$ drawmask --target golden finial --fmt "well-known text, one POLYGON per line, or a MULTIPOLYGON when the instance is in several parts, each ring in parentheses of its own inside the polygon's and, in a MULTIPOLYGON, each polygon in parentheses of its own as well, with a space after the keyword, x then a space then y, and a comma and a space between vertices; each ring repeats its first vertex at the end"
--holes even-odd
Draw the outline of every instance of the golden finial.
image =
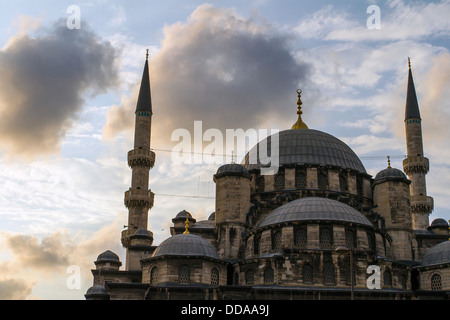
POLYGON ((183 234, 188 234, 190 233, 188 229, 189 227, 189 220, 187 216, 185 223, 185 230, 183 234))
POLYGON ((308 126, 302 121, 301 114, 303 113, 301 110, 302 101, 301 100, 301 96, 302 90, 300 89, 297 90, 298 99, 297 103, 298 107, 298 112, 297 110, 298 118, 297 122, 293 125, 291 129, 308 129, 308 126))
POLYGON ((146 51, 146 60, 148 60, 149 54, 149 49, 146 49, 147 53, 146 51))
POLYGON ((388 164, 388 168, 391 168, 390 157, 391 156, 387 156, 388 164))
POLYGON ((411 68, 411 64, 410 57, 408 57, 408 66, 410 70, 411 68))

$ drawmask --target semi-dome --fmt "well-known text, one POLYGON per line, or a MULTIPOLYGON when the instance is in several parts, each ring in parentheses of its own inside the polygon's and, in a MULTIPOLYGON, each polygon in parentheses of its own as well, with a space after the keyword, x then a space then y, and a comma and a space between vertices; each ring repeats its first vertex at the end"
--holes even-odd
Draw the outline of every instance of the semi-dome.
POLYGON ((206 240, 196 235, 190 234, 179 234, 171 237, 162 242, 154 252, 153 257, 164 256, 170 255, 171 256, 203 256, 217 259, 219 258, 217 252, 213 246, 206 240))
MULTIPOLYGON (((279 164, 282 165, 310 164, 323 166, 327 165, 339 167, 345 169, 351 169, 361 173, 366 173, 364 166, 358 157, 349 146, 337 138, 331 135, 318 130, 308 129, 301 130, 295 129, 281 131, 278 133, 279 145, 279 164)), ((258 169, 262 168, 265 164, 270 162, 270 155, 272 135, 267 138, 253 147, 245 157, 243 163, 248 170, 258 169), (267 145, 267 150, 259 151, 260 145, 267 145)))
POLYGON ((441 264, 446 263, 450 263, 450 241, 444 241, 430 248, 425 254, 422 260, 422 266, 427 266, 441 264))
POLYGON ((99 284, 96 284, 88 289, 86 293, 88 295, 106 295, 107 293, 107 292, 104 286, 99 284))
POLYGON ((264 219, 258 226, 258 228, 269 226, 271 225, 299 221, 331 221, 356 224, 373 227, 373 224, 360 212, 346 204, 332 199, 316 197, 309 197, 295 200, 277 208, 264 219))

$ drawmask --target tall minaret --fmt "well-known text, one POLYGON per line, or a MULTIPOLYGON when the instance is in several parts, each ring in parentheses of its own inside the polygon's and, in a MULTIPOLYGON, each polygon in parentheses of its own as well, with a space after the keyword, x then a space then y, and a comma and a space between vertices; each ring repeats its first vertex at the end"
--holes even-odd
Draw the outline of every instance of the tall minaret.
POLYGON ((411 182, 410 186, 411 202, 412 224, 414 230, 425 230, 429 225, 429 215, 433 209, 433 198, 427 196, 425 175, 429 170, 429 162, 428 158, 424 157, 422 137, 421 120, 417 98, 412 75, 410 59, 408 58, 409 73, 407 91, 405 114, 405 121, 407 152, 407 157, 403 162, 403 169, 411 182))
POLYGON ((129 211, 127 228, 122 233, 122 244, 126 249, 126 270, 140 270, 140 264, 139 260, 144 251, 150 247, 153 241, 153 234, 147 230, 148 220, 148 210, 152 208, 154 200, 154 195, 149 188, 149 171, 154 166, 155 160, 155 153, 150 150, 152 110, 148 60, 148 49, 135 113, 135 126, 134 149, 128 152, 128 164, 132 170, 131 188, 125 192, 124 202, 129 211))

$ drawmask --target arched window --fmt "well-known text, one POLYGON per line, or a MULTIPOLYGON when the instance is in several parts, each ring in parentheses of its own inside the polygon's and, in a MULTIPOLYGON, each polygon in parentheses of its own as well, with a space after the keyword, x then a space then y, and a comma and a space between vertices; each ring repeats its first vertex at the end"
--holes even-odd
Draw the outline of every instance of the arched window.
POLYGON ((390 271, 389 270, 385 270, 385 272, 383 274, 383 282, 385 287, 392 287, 392 275, 390 271))
POLYGON ((326 173, 326 171, 320 171, 318 174, 318 186, 320 190, 327 190, 328 188, 328 177, 326 173))
POLYGON ((328 248, 328 249, 332 247, 333 241, 332 228, 330 227, 322 227, 324 228, 320 228, 320 244, 321 248, 328 248))
POLYGON ((264 176, 258 176, 257 180, 256 181, 256 192, 264 192, 265 184, 264 176))
POLYGON ((269 267, 264 270, 264 284, 273 284, 274 282, 274 270, 271 268, 269 267))
POLYGON ((299 168, 296 168, 295 171, 295 185, 296 189, 305 189, 307 185, 306 176, 306 175, 305 171, 299 168))
POLYGON ((156 266, 151 269, 150 278, 150 283, 151 285, 155 285, 158 284, 159 272, 158 268, 156 266))
POLYGON ((363 183, 362 178, 361 176, 357 176, 356 183, 357 190, 357 194, 358 196, 362 196, 363 194, 363 183))
POLYGON ((344 172, 341 172, 339 175, 339 179, 340 191, 345 192, 349 191, 348 190, 347 176, 346 175, 344 172))
POLYGON ((356 245, 356 239, 354 231, 351 229, 345 229, 346 245, 348 249, 354 249, 356 245))
POLYGON ((305 264, 302 269, 302 273, 303 281, 304 284, 312 284, 313 282, 313 267, 309 264, 305 264))
POLYGON ((279 167, 278 172, 275 174, 274 185, 275 190, 284 190, 285 188, 285 172, 284 168, 279 167))
POLYGON ((294 232, 294 243, 295 247, 302 249, 307 247, 307 232, 306 228, 296 228, 294 232))
POLYGON ((189 284, 190 282, 190 270, 189 266, 185 265, 183 265, 179 268, 178 283, 181 284, 189 284))
POLYGON ((234 274, 233 280, 233 284, 235 285, 238 285, 239 283, 239 275, 236 271, 234 274))
POLYGON ((211 268, 211 285, 219 285, 219 272, 217 268, 213 268, 212 270, 211 268))
POLYGON ((281 250, 282 244, 282 234, 281 230, 275 230, 272 234, 272 250, 277 251, 281 250))
POLYGON ((251 285, 255 284, 254 283, 254 274, 253 270, 248 270, 246 273, 245 278, 246 284, 251 285))
POLYGON ((372 233, 367 233, 367 237, 368 241, 369 250, 374 251, 375 251, 375 239, 372 233))
POLYGON ((431 290, 442 290, 442 280, 440 275, 438 274, 434 274, 431 278, 431 290))
POLYGON ((323 271, 323 279, 325 285, 334 285, 336 284, 335 277, 335 272, 333 263, 329 262, 325 263, 324 262, 323 271))
POLYGON ((256 234, 254 237, 254 254, 259 254, 260 252, 260 244, 261 234, 256 234))

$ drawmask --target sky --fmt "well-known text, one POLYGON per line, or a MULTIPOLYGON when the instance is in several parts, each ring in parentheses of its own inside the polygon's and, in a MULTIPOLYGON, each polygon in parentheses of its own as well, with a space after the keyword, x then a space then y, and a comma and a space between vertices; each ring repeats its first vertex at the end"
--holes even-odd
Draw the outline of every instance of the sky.
POLYGON ((198 154, 181 164, 174 161, 172 152, 179 142, 171 136, 178 129, 185 129, 201 141, 194 152, 203 153, 211 142, 202 135, 210 128, 225 134, 227 129, 289 129, 297 119, 297 89, 302 88, 302 119, 311 128, 326 132, 342 140, 354 150, 371 176, 387 167, 387 156, 391 157, 391 166, 401 169, 406 150, 404 119, 408 66, 410 56, 422 120, 424 152, 430 161, 430 172, 426 175, 428 195, 433 197, 435 206, 429 222, 437 218, 450 219, 450 131, 447 126, 450 121, 450 1, 415 1, 397 0, 375 1, 302 1, 298 0, 200 1, 189 0, 143 1, 2 1, 0 8, 0 210, 0 299, 81 299, 92 284, 93 262, 100 253, 112 249, 125 264, 125 251, 120 242, 120 234, 127 222, 127 210, 123 204, 124 193, 131 185, 131 170, 127 164, 127 152, 133 148, 135 106, 147 48, 149 55, 153 112, 151 145, 156 154, 156 165, 150 172, 150 187, 155 194, 155 205, 149 212, 149 229, 154 233, 154 246, 169 237, 173 217, 182 210, 188 210, 197 220, 205 220, 214 210, 214 184, 212 176, 221 164, 242 159, 244 155, 227 149, 212 163, 198 154), (194 124, 201 120, 201 135, 195 135, 194 124))

